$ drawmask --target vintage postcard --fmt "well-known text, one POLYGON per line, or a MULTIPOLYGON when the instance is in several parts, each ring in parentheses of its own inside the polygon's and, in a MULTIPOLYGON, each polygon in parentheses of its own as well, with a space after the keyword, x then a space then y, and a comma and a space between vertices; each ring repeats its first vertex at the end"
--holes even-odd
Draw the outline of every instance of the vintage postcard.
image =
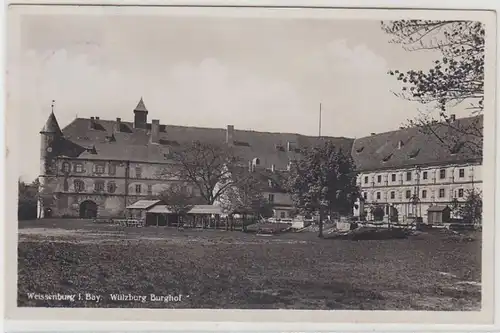
POLYGON ((6 141, 7 155, 6 239, 8 259, 6 299, 9 318, 40 320, 92 320, 314 322, 489 324, 493 322, 495 149, 496 113, 496 13, 489 11, 372 9, 157 6, 57 6, 11 5, 8 9, 6 141))

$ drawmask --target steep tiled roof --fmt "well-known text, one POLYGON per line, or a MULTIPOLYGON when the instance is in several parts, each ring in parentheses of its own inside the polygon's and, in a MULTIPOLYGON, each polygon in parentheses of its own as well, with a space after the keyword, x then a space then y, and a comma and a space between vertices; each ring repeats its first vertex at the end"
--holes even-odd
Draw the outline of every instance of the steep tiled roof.
MULTIPOLYGON (((436 135, 426 134, 417 128, 407 128, 399 130, 373 135, 355 140, 352 150, 352 156, 354 160, 358 171, 366 171, 384 169, 409 167, 419 165, 425 165, 445 163, 460 163, 460 162, 481 160, 481 156, 469 149, 465 146, 454 152, 443 144, 436 135)), ((475 142, 481 145, 481 139, 476 136, 459 134, 449 126, 442 124, 436 124, 433 128, 439 137, 448 137, 459 138, 464 142, 475 142)), ((482 127, 482 116, 458 119, 457 118, 455 127, 465 128, 476 125, 482 127)))
POLYGON ((61 132, 61 130, 58 123, 56 118, 53 112, 51 112, 46 122, 46 123, 41 131, 41 133, 47 133, 60 134, 61 132))
MULTIPOLYGON (((117 122, 108 120, 95 120, 78 118, 63 129, 64 137, 84 147, 95 147, 97 154, 85 152, 79 156, 82 158, 95 159, 163 162, 167 161, 165 156, 171 149, 196 140, 203 142, 218 144, 226 144, 226 129, 207 128, 166 125, 160 125, 159 144, 150 144, 150 132, 151 124, 148 124, 146 129, 134 128, 133 123, 121 121, 120 132, 114 132, 117 122)), ((260 132, 235 129, 233 134, 234 148, 241 157, 245 160, 259 159, 262 166, 270 167, 274 164, 277 169, 286 169, 290 159, 298 158, 299 154, 296 149, 315 145, 319 138, 296 134, 260 132), (288 141, 291 145, 291 152, 287 149, 288 141)), ((346 138, 323 138, 334 141, 338 147, 348 151, 351 150, 353 140, 346 138)))
POLYGON ((138 104, 134 110, 135 111, 143 111, 148 112, 147 107, 146 109, 145 105, 143 101, 143 99, 141 96, 140 102, 139 100, 138 104))

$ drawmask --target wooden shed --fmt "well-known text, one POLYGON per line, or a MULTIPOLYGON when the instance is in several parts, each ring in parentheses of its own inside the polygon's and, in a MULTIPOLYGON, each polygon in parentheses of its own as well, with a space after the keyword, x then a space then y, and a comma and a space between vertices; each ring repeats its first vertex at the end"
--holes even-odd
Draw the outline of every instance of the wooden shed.
POLYGON ((450 207, 446 206, 440 206, 436 205, 428 208, 427 215, 428 213, 428 224, 438 224, 449 223, 450 219, 451 211, 450 207))

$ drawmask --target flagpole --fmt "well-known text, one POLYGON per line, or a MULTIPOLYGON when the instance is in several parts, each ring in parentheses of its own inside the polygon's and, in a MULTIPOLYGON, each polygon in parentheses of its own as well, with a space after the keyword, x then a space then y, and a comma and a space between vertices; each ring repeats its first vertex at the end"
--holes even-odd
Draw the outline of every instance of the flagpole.
POLYGON ((322 118, 321 120, 322 116, 322 105, 320 102, 319 115, 319 137, 321 137, 321 122, 322 118))

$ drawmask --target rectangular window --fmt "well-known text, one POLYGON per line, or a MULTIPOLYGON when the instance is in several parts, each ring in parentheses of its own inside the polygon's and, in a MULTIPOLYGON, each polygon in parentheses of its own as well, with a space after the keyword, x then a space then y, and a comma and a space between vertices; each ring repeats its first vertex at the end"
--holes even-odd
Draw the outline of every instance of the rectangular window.
POLYGON ((424 200, 427 196, 427 190, 422 190, 422 198, 424 198, 424 200))
POLYGON ((406 175, 406 179, 407 181, 411 181, 412 179, 412 173, 411 172, 407 172, 406 175))
POLYGON ((445 189, 440 189, 439 192, 439 198, 444 198, 445 196, 445 189))
POLYGON ((395 192, 393 191, 390 192, 390 197, 391 199, 395 199, 395 192))
POLYGON ((142 178, 142 171, 140 167, 136 167, 135 170, 136 178, 142 178))
POLYGON ((391 176, 392 182, 395 182, 396 180, 396 174, 392 174, 391 176))
POLYGON ((135 184, 135 189, 136 193, 141 193, 142 189, 141 184, 137 184, 136 186, 135 184))
POLYGON ((151 195, 152 193, 152 185, 150 184, 148 184, 148 190, 147 188, 148 195, 151 195))
POLYGON ((428 179, 428 173, 429 172, 425 171, 423 173, 423 178, 424 180, 428 179))
POLYGON ((94 187, 95 191, 101 192, 104 191, 104 182, 100 181, 99 182, 95 182, 94 187))
POLYGON ((465 174, 464 176, 465 172, 463 168, 462 168, 460 169, 459 170, 459 178, 464 178, 465 174))
POLYGON ((446 176, 446 171, 445 169, 441 169, 440 172, 440 179, 444 179, 446 176))
POLYGON ((274 194, 269 194, 268 197, 268 201, 272 203, 273 201, 274 203, 274 194))
POLYGON ((109 170, 109 174, 111 175, 115 175, 116 173, 116 165, 112 163, 110 163, 108 168, 109 170))
POLYGON ((377 192, 376 195, 377 200, 379 200, 381 197, 381 193, 379 192, 377 192))
POLYGON ((405 194, 405 198, 407 199, 411 198, 411 190, 406 190, 405 194))
POLYGON ((464 190, 463 189, 459 189, 458 192, 458 197, 462 198, 464 195, 464 190))
POLYGON ((363 197, 366 201, 367 197, 367 193, 365 191, 363 194, 363 197))
POLYGON ((75 180, 74 183, 75 192, 80 192, 84 191, 85 187, 85 185, 83 181, 79 180, 75 180))
POLYGON ((70 172, 70 164, 68 162, 64 162, 63 165, 63 172, 67 173, 70 172))
POLYGON ((380 183, 382 182, 382 177, 383 176, 379 175, 377 177, 377 182, 380 183))
POLYGON ((95 172, 99 174, 103 174, 105 169, 104 165, 98 164, 96 164, 95 167, 95 172))
POLYGON ((79 163, 78 163, 74 165, 74 168, 75 172, 80 173, 84 172, 83 171, 83 165, 79 163))
POLYGON ((286 213, 285 212, 281 212, 280 214, 280 218, 286 218, 286 213))
POLYGON ((367 184, 368 182, 368 176, 365 176, 364 179, 364 183, 367 184))

